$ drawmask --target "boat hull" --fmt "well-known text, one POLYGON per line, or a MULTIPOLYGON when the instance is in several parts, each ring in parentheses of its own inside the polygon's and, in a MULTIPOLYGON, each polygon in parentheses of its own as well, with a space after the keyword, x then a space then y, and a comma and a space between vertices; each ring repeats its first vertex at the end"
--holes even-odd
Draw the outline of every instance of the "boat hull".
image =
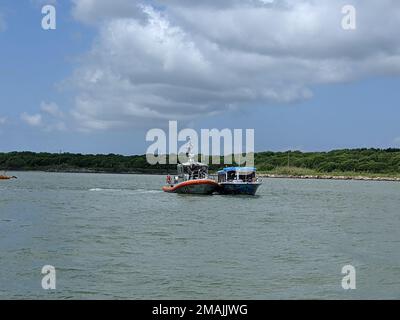
POLYGON ((16 179, 16 177, 14 176, 11 177, 7 176, 0 176, 0 180, 7 180, 16 179))
POLYGON ((218 190, 219 186, 215 181, 208 179, 200 179, 198 180, 191 180, 179 183, 175 185, 168 186, 164 186, 163 189, 164 192, 172 193, 185 194, 191 194, 208 195, 213 193, 218 190))
POLYGON ((231 183, 228 182, 224 183, 220 183, 219 186, 220 186, 219 191, 220 194, 235 195, 255 195, 257 191, 261 184, 262 183, 231 183))

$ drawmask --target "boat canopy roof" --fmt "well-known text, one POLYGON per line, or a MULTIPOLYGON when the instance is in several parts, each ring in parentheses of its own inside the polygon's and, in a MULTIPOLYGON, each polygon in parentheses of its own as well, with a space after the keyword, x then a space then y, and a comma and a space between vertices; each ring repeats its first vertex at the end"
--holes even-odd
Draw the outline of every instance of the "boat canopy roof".
POLYGON ((230 172, 237 172, 248 173, 252 173, 256 171, 256 168, 252 167, 227 167, 223 169, 219 171, 218 170, 218 174, 220 174, 230 172))

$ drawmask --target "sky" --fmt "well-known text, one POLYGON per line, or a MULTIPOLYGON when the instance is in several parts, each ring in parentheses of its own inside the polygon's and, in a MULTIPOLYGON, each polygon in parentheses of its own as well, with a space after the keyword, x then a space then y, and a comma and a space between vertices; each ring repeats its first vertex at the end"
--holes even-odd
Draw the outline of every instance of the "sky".
POLYGON ((154 128, 168 128, 168 120, 178 120, 179 128, 210 129, 255 129, 255 151, 282 151, 286 150, 319 151, 346 148, 373 147, 379 148, 400 147, 400 37, 400 2, 393 0, 344 1, 280 0, 161 1, 131 0, 0 0, 0 152, 19 151, 144 154, 149 146, 145 139, 147 131, 154 128), (42 6, 52 4, 56 10, 56 30, 42 29, 42 6), (356 11, 355 29, 344 29, 341 22, 346 15, 341 9, 346 5, 353 5, 356 11))

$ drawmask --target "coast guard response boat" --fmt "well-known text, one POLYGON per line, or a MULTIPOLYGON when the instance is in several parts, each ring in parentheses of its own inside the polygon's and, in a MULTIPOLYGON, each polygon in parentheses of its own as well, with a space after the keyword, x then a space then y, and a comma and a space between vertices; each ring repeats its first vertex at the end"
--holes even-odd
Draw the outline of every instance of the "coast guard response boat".
POLYGON ((208 165, 194 160, 194 154, 191 153, 193 147, 190 141, 187 153, 186 154, 188 158, 188 162, 177 165, 177 175, 173 179, 168 174, 167 179, 167 185, 162 188, 164 192, 184 194, 195 194, 208 195, 213 193, 219 189, 218 183, 212 179, 209 178, 208 171, 208 165))

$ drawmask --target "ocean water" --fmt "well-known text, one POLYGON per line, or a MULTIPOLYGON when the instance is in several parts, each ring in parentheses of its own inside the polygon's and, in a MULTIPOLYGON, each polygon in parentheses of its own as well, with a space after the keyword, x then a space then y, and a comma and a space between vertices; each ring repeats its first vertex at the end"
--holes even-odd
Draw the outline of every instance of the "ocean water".
POLYGON ((0 181, 0 299, 273 299, 400 299, 400 184, 388 182, 328 181, 265 179, 256 197, 234 196, 198 196, 167 194, 159 191, 166 178, 161 176, 43 173, 19 172, 18 180, 0 181), (56 267, 56 290, 43 291, 41 269, 45 264, 56 267), (342 267, 349 264, 356 268, 356 290, 344 290, 341 285, 342 267))

